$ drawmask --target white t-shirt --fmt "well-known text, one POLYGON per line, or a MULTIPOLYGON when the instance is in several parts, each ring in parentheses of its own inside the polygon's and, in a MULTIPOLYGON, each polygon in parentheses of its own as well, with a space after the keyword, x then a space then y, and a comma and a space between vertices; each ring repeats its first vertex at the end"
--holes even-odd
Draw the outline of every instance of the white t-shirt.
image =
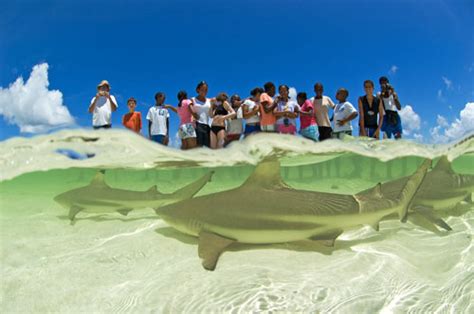
MULTIPOLYGON (((108 98, 103 96, 100 96, 92 113, 93 114, 92 118, 92 122, 93 126, 102 126, 111 124, 111 117, 112 109, 111 104, 108 98)), ((118 106, 117 102, 114 96, 110 94, 110 97, 114 103, 118 106)), ((91 101, 91 106, 95 99, 96 97, 93 97, 91 101)))
MULTIPOLYGON (((250 99, 246 99, 243 104, 242 106, 245 105, 248 107, 248 111, 252 111, 255 106, 257 106, 257 103, 254 101, 250 99)), ((257 114, 245 120, 247 124, 252 123, 252 124, 261 122, 260 121, 259 112, 257 112, 257 114)))
POLYGON ((383 101, 384 109, 387 110, 396 111, 398 110, 395 103, 395 99, 394 99, 393 95, 391 95, 387 98, 383 97, 383 101))
MULTIPOLYGON (((280 100, 277 104, 277 111, 283 112, 281 111, 295 112, 297 107, 298 109, 299 105, 295 102, 291 100, 287 100, 289 101, 287 102, 280 100)), ((297 120, 283 117, 280 117, 276 122, 277 125, 281 125, 284 124, 285 119, 288 119, 290 124, 295 125, 296 125, 296 121, 297 120)))
POLYGON ((151 121, 151 126, 150 131, 151 135, 167 135, 167 119, 170 116, 168 110, 162 106, 157 106, 155 105, 149 109, 148 113, 146 117, 147 120, 151 121))
POLYGON ((195 113, 199 115, 199 119, 197 121, 202 124, 205 124, 210 125, 210 120, 209 113, 211 105, 211 100, 207 97, 205 102, 203 102, 194 97, 195 98, 192 98, 194 106, 193 107, 195 113))
POLYGON ((351 121, 341 126, 338 125, 337 122, 346 118, 353 113, 357 111, 356 110, 353 105, 349 102, 345 101, 347 102, 337 104, 334 109, 334 132, 348 131, 352 131, 352 125, 351 121))
POLYGON ((241 107, 237 110, 236 115, 236 119, 226 120, 226 130, 228 134, 239 134, 243 133, 243 116, 242 109, 241 107))

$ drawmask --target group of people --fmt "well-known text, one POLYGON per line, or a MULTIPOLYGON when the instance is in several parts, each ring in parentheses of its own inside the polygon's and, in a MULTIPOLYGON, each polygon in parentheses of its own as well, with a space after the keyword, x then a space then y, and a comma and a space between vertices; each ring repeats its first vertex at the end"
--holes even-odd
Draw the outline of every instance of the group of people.
MULTIPOLYGON (((380 91, 376 95, 373 81, 367 80, 363 83, 365 95, 358 98, 358 110, 348 101, 349 91, 340 87, 335 96, 337 104, 329 97, 325 95, 322 83, 315 83, 314 88, 314 96, 309 99, 305 92, 298 93, 295 99, 291 99, 289 94, 290 90, 287 85, 280 85, 277 92, 276 85, 269 81, 262 87, 252 89, 249 96, 243 99, 237 94, 230 96, 223 92, 212 98, 208 98, 208 84, 203 80, 196 86, 196 96, 189 98, 185 91, 180 91, 177 96, 178 104, 174 106, 165 103, 166 95, 162 92, 155 93, 155 105, 149 108, 146 118, 148 122, 148 136, 151 140, 167 146, 169 141, 170 112, 176 113, 180 119, 178 132, 182 149, 207 146, 214 149, 223 147, 229 143, 259 132, 266 132, 297 135, 296 118, 300 119, 300 135, 317 142, 332 138, 342 138, 353 133, 351 121, 359 117, 359 125, 360 135, 379 139, 382 132, 385 138, 401 139, 402 127, 399 112, 401 106, 398 96, 387 77, 380 77, 380 91)), ((110 94, 110 84, 104 80, 97 87, 98 91, 90 103, 89 110, 93 117, 93 128, 111 128, 111 115, 118 107, 115 97, 110 94)), ((140 134, 142 127, 141 113, 136 110, 137 101, 132 97, 127 102, 129 112, 123 116, 122 122, 125 127, 140 134)))

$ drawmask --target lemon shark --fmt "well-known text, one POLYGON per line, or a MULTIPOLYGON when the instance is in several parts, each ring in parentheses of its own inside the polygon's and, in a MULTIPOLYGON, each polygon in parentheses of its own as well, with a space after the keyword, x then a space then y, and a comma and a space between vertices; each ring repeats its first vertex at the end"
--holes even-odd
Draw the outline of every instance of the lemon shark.
MULTIPOLYGON (((441 218, 442 215, 454 213, 453 209, 458 209, 458 205, 460 205, 464 202, 465 207, 469 211, 472 207, 472 193, 474 193, 474 175, 460 174, 456 173, 452 168, 451 164, 446 156, 442 156, 432 170, 428 172, 413 200, 409 211, 408 220, 433 232, 437 232, 437 226, 447 230, 452 230, 441 218)), ((409 179, 409 177, 405 177, 382 184, 382 193, 389 198, 395 197, 403 187, 409 179)))
POLYGON ((329 241, 332 246, 336 238, 345 230, 367 224, 375 227, 385 217, 396 213, 401 220, 405 222, 408 209, 432 163, 427 159, 406 182, 394 198, 385 198, 381 184, 355 195, 346 195, 297 190, 285 185, 280 175, 280 165, 277 160, 260 162, 250 176, 240 187, 230 190, 197 197, 154 209, 156 213, 172 227, 186 234, 198 237, 198 255, 203 259, 202 264, 205 269, 214 270, 220 255, 229 245, 235 242, 251 244, 262 244, 283 243, 308 239, 329 241))
POLYGON ((167 194, 160 193, 155 185, 146 191, 135 191, 113 188, 104 181, 105 175, 104 171, 99 171, 87 186, 76 188, 58 195, 53 199, 60 205, 69 210, 69 217, 72 225, 78 212, 101 213, 110 213, 117 212, 123 215, 127 215, 132 209, 147 208, 154 208, 191 198, 211 179, 213 172, 209 172, 194 182, 179 189, 173 193, 167 194))
MULTIPOLYGON (((474 191, 474 175, 458 174, 452 168, 451 164, 446 156, 441 156, 432 171, 427 173, 426 178, 421 185, 420 188, 413 201, 412 207, 423 207, 430 208, 434 210, 448 210, 454 207, 462 201, 472 202, 471 196, 474 191)), ((409 178, 405 177, 387 183, 383 185, 382 190, 385 195, 392 196, 400 190, 409 178)))

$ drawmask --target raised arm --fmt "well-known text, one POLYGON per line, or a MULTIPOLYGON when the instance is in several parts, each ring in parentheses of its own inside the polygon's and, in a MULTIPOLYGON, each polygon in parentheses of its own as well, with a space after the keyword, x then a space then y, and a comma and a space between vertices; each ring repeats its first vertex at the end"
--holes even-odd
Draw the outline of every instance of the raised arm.
POLYGON ((115 101, 114 97, 111 96, 110 93, 107 92, 106 96, 109 101, 111 105, 111 109, 113 112, 116 111, 118 107, 115 101))
POLYGON ((88 109, 88 112, 91 113, 95 110, 96 104, 98 100, 99 96, 100 97, 99 93, 97 93, 90 105, 88 109))
POLYGON ((246 119, 252 118, 251 117, 256 115, 259 109, 258 105, 256 105, 250 112, 248 105, 244 103, 242 107, 243 118, 246 119))
POLYGON ((236 116, 236 112, 235 111, 230 104, 226 101, 225 103, 224 101, 224 106, 228 113, 224 118, 226 120, 234 118, 236 116))
POLYGON ((399 100, 398 95, 395 91, 393 91, 393 95, 392 93, 395 103, 395 104, 398 110, 401 110, 401 104, 399 100))
POLYGON ((287 114, 283 111, 279 111, 278 108, 279 107, 275 107, 273 111, 274 116, 278 118, 283 117, 287 114))
POLYGON ((309 110, 305 111, 301 110, 302 109, 297 109, 297 113, 298 111, 300 115, 305 116, 313 116, 314 112, 313 107, 309 107, 309 110))
POLYGON ((175 113, 179 112, 177 110, 177 108, 176 108, 171 105, 164 105, 164 108, 168 109, 174 112, 175 113))
POLYGON ((188 107, 188 109, 191 114, 195 120, 199 120, 199 116, 194 110, 194 102, 192 99, 191 102, 188 107))

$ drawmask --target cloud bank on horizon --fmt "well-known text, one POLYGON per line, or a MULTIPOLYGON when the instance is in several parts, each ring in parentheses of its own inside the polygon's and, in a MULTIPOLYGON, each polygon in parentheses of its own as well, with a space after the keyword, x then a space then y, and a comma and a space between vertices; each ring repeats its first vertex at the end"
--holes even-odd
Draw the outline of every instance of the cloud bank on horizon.
POLYGON ((21 76, 6 88, 0 87, 0 115, 2 115, 7 123, 17 125, 22 133, 42 133, 56 128, 70 126, 75 124, 75 120, 70 113, 67 107, 63 103, 63 94, 58 90, 49 90, 48 67, 48 63, 43 63, 34 66, 26 84, 21 76))
MULTIPOLYGON (((55 129, 75 125, 75 120, 63 102, 63 94, 58 90, 49 90, 48 70, 49 66, 46 62, 34 66, 26 84, 21 76, 6 88, 0 87, 0 113, 7 123, 17 125, 22 133, 43 133, 55 129)), ((474 102, 468 102, 460 112, 458 117, 451 122, 442 115, 438 115, 435 127, 429 128, 429 138, 424 137, 421 133, 422 125, 422 120, 411 105, 405 105, 400 112, 403 126, 404 138, 410 138, 420 142, 446 143, 457 140, 468 134, 474 132, 474 102)), ((180 141, 176 134, 175 138, 170 138, 173 147, 178 147, 180 141)), ((442 77, 447 89, 452 88, 452 83, 449 79, 442 77)), ((290 91, 290 98, 296 98, 297 90, 291 86, 290 91)), ((398 68, 394 65, 392 69, 395 73, 398 68)))
POLYGON ((474 102, 468 102, 465 106, 463 110, 461 110, 459 118, 454 119, 454 121, 450 122, 442 115, 438 115, 437 120, 437 126, 430 129, 430 133, 432 138, 432 141, 436 143, 446 143, 452 141, 457 140, 461 138, 467 134, 474 132, 474 102))

